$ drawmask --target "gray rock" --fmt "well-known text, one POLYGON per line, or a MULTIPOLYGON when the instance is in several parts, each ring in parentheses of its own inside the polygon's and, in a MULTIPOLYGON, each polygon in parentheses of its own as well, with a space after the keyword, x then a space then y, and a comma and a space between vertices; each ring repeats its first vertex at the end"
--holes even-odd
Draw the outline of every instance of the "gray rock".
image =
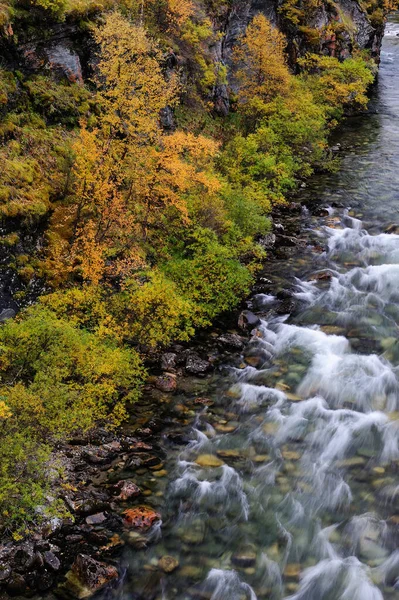
POLYGON ((211 366, 209 362, 200 358, 196 353, 190 353, 187 359, 185 367, 186 371, 191 374, 205 374, 209 370, 211 366))
POLYGON ((1 564, 0 567, 0 581, 4 581, 8 579, 12 573, 11 568, 8 564, 1 564))
POLYGON ((166 130, 171 130, 175 129, 175 122, 172 108, 169 106, 164 107, 166 108, 161 109, 160 114, 160 120, 162 127, 166 130))
POLYGON ((25 542, 20 544, 17 549, 14 556, 14 561, 17 566, 23 567, 33 559, 34 555, 34 548, 33 543, 25 542))
POLYGON ((276 240, 276 235, 273 233, 268 233, 257 240, 258 244, 264 248, 266 250, 273 248, 275 244, 276 240))
POLYGON ((170 352, 166 353, 164 353, 161 358, 161 368, 166 371, 170 371, 174 369, 176 366, 176 357, 177 357, 176 353, 170 352))
POLYGON ((55 44, 46 49, 46 52, 50 68, 55 71, 59 71, 72 82, 83 83, 82 69, 79 57, 70 44, 66 41, 62 41, 55 44))
POLYGON ((140 496, 141 492, 140 488, 132 481, 128 480, 123 480, 118 482, 118 483, 114 485, 114 489, 120 493, 116 496, 115 500, 123 502, 133 497, 140 496))
POLYGON ((227 333, 222 335, 217 338, 217 342, 223 346, 233 349, 235 349, 239 350, 243 348, 244 344, 243 340, 242 339, 239 335, 235 334, 231 334, 227 333))
POLYGON ((15 317, 16 313, 16 311, 10 308, 5 308, 7 309, 3 309, 0 313, 0 322, 3 322, 7 320, 15 317))
POLYGON ((85 520, 88 525, 97 525, 103 523, 107 519, 106 515, 102 512, 99 513, 87 516, 85 520))
POLYGON ((61 565, 60 561, 56 555, 52 552, 51 551, 48 551, 44 552, 43 557, 45 565, 55 572, 59 570, 61 565))
POLYGON ((238 325, 242 330, 249 331, 259 325, 260 321, 259 317, 255 315, 255 314, 248 310, 244 310, 240 315, 238 321, 238 325))

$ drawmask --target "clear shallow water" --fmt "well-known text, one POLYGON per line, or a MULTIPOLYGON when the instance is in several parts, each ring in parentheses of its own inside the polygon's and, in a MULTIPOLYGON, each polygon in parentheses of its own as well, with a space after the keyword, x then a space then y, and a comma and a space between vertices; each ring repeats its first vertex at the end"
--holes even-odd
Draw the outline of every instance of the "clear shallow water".
POLYGON ((311 245, 299 256, 282 262, 276 284, 294 283, 300 309, 292 319, 274 314, 274 297, 257 297, 255 303, 263 318, 241 360, 208 383, 198 383, 198 390, 176 398, 177 408, 190 410, 190 396, 207 396, 214 403, 199 414, 189 432, 192 441, 185 447, 169 447, 164 477, 147 477, 148 501, 162 513, 163 525, 146 535, 152 539, 147 548, 134 535, 128 538, 121 564, 126 573, 121 586, 109 593, 120 598, 143 600, 281 600, 399 600, 399 235, 383 233, 386 226, 399 220, 399 17, 391 18, 384 41, 379 82, 373 102, 376 113, 349 121, 339 141, 346 147, 340 172, 315 178, 305 193, 306 197, 319 200, 319 205, 331 207, 326 218, 306 216, 303 223, 311 230, 310 237, 327 249, 317 254, 311 245), (180 566, 171 574, 164 574, 157 563, 165 554, 177 558, 180 566), (312 276, 328 268, 332 278, 319 281, 312 276))

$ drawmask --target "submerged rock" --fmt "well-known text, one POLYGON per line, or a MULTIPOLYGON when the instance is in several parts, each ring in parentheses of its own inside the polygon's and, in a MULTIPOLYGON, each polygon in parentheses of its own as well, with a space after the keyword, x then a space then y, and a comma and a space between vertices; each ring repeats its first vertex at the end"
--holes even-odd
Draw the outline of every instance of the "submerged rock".
POLYGON ((175 558, 171 556, 166 555, 166 556, 161 557, 158 563, 159 568, 166 573, 170 573, 176 570, 179 566, 179 561, 175 558))
POLYGON ((238 552, 232 555, 231 562, 236 566, 242 568, 246 568, 255 566, 256 562, 256 553, 251 550, 246 551, 238 552))
POLYGON ((202 467, 207 467, 216 468, 221 466, 225 463, 224 462, 216 456, 211 454, 203 454, 198 456, 196 460, 195 459, 196 464, 202 467))

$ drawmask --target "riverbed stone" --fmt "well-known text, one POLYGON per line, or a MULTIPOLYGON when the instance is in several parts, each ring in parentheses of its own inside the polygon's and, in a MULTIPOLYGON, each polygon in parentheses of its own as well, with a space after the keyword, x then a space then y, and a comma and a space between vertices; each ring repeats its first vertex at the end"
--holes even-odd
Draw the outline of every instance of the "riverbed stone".
POLYGON ((241 454, 239 450, 235 449, 229 449, 225 450, 218 450, 216 455, 222 459, 229 460, 233 460, 237 459, 241 457, 241 454))
POLYGON ((399 225, 394 223, 392 224, 391 224, 385 229, 385 233, 391 234, 395 234, 395 235, 399 234, 399 225))
POLYGON ((366 462, 364 458, 359 456, 355 456, 349 458, 343 459, 335 462, 335 466, 339 468, 345 468, 352 469, 364 466, 366 462))
POLYGON ((262 463, 266 462, 270 460, 270 456, 266 454, 262 455, 258 454, 260 455, 255 455, 252 460, 256 463, 262 463))
POLYGON ((27 592, 28 588, 27 583, 25 579, 22 575, 17 573, 13 573, 9 579, 6 585, 6 590, 9 595, 14 596, 23 596, 27 592))
POLYGON ((12 572, 9 564, 0 564, 0 582, 3 582, 9 578, 12 572))
POLYGON ((191 352, 188 356, 186 361, 185 368, 186 372, 195 375, 204 375, 210 370, 211 366, 210 362, 201 358, 197 353, 191 352))
POLYGON ((287 564, 284 570, 284 576, 290 579, 298 579, 301 571, 301 567, 300 564, 296 563, 291 563, 287 564))
POLYGON ((176 570, 179 566, 179 562, 175 557, 167 555, 165 555, 159 559, 158 565, 160 569, 166 573, 170 573, 176 570))
POLYGON ((284 459, 292 461, 293 460, 299 460, 301 457, 300 453, 298 452, 288 450, 284 450, 282 453, 282 455, 284 459))
POLYGON ((176 353, 172 352, 168 352, 163 354, 162 353, 161 362, 161 366, 162 370, 167 371, 169 372, 174 370, 176 366, 176 361, 177 357, 176 353))
POLYGON ((240 350, 243 348, 244 344, 243 338, 237 334, 227 333, 218 337, 217 340, 218 344, 229 349, 236 350, 240 350))
POLYGON ((246 364, 255 368, 261 367, 264 362, 265 362, 263 357, 259 355, 249 355, 244 358, 246 364))
POLYGON ((238 423, 228 423, 224 424, 220 423, 214 424, 214 428, 217 432, 222 433, 231 433, 235 431, 238 427, 238 423))
POLYGON ((202 576, 202 568, 194 565, 186 565, 179 569, 179 573, 180 577, 184 578, 193 579, 200 579, 202 576))
POLYGON ((232 555, 231 560, 232 564, 238 567, 242 568, 246 568, 253 567, 256 563, 256 552, 250 550, 247 551, 240 551, 232 555))
POLYGON ((201 467, 208 468, 208 467, 213 468, 221 467, 224 463, 221 459, 214 455, 210 454, 200 454, 195 461, 197 465, 201 467))
POLYGON ((101 513, 97 513, 94 515, 89 515, 86 519, 86 523, 89 525, 99 525, 105 521, 107 520, 107 519, 106 515, 102 512, 101 513))

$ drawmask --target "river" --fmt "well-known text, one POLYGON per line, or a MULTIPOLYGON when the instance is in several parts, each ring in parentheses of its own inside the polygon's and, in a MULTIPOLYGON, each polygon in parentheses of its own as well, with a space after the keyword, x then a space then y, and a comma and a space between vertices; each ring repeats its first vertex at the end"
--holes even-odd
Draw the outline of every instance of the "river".
MULTIPOLYGON (((162 526, 151 531, 147 548, 145 537, 126 545, 120 564, 125 574, 119 586, 106 595, 127 600, 280 600, 364 600, 399 599, 399 336, 399 226, 385 229, 399 220, 399 16, 391 17, 384 37, 379 79, 371 104, 371 114, 349 120, 339 135, 342 162, 338 172, 313 177, 302 197, 318 204, 320 217, 305 211, 302 222, 309 235, 308 248, 275 266, 271 276, 277 288, 293 288, 300 308, 291 317, 275 314, 276 298, 272 295, 260 295, 251 301, 262 317, 244 354, 213 378, 199 383, 192 396, 205 396, 211 401, 187 428, 191 441, 185 446, 169 444, 164 472, 145 476, 149 503, 162 513, 162 526), (176 559, 179 566, 167 575, 158 566, 159 559, 166 555, 176 559), (315 252, 317 244, 325 251, 315 252)), ((178 394, 173 401, 191 419, 187 394, 178 394)))

